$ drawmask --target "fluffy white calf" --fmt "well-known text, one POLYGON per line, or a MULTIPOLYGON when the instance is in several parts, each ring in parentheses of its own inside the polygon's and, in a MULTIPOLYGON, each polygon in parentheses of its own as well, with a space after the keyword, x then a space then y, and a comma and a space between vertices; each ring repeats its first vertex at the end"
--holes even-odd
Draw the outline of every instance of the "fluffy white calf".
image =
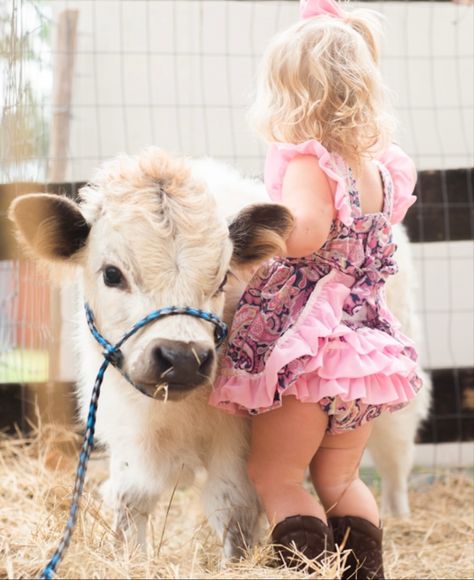
MULTIPOLYGON (((84 316, 83 301, 91 306, 99 332, 111 343, 116 343, 135 323, 156 309, 168 306, 189 306, 222 316, 225 298, 224 290, 230 269, 260 261, 280 251, 293 220, 285 207, 269 204, 255 206, 235 216, 229 227, 205 182, 192 175, 188 161, 172 158, 159 150, 151 149, 136 158, 121 157, 104 166, 89 185, 81 191, 81 204, 51 194, 31 194, 16 199, 10 213, 24 242, 37 257, 50 263, 54 271, 69 265, 78 271, 81 298, 77 306, 78 394, 82 419, 86 419, 91 391, 102 360, 101 348, 91 335, 84 316)), ((144 544, 147 519, 161 493, 183 481, 198 467, 204 467, 209 475, 203 491, 203 506, 211 524, 222 539, 225 557, 241 556, 243 547, 253 543, 259 512, 258 500, 245 472, 248 447, 246 422, 210 407, 207 402, 217 366, 213 324, 205 320, 184 315, 174 315, 151 323, 124 343, 122 369, 138 388, 134 388, 113 366, 106 371, 98 407, 96 436, 110 451, 110 476, 104 490, 105 498, 116 506, 116 530, 144 544)))

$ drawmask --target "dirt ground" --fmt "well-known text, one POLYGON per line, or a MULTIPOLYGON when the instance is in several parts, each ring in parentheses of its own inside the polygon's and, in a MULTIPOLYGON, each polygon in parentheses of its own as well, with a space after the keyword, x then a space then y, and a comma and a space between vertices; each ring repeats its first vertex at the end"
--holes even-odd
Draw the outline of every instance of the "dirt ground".
MULTIPOLYGON (((202 515, 197 485, 185 490, 179 489, 163 498, 150 522, 149 533, 151 540, 147 555, 140 550, 117 546, 112 530, 112 516, 101 503, 98 488, 105 475, 103 460, 93 459, 88 474, 76 529, 66 557, 57 570, 61 578, 277 578, 339 578, 345 555, 336 555, 323 569, 298 572, 264 566, 270 549, 263 544, 255 547, 243 562, 227 566, 221 565, 219 544, 202 515)), ((0 441, 0 578, 29 578, 37 576, 56 548, 67 519, 76 463, 76 451, 64 457, 51 447, 51 441, 58 442, 58 434, 43 431, 29 440, 3 437, 0 441)), ((386 577, 392 579, 461 579, 474 578, 474 484, 471 475, 454 471, 434 474, 417 473, 412 477, 410 498, 413 516, 409 520, 385 519, 385 559, 386 577)))

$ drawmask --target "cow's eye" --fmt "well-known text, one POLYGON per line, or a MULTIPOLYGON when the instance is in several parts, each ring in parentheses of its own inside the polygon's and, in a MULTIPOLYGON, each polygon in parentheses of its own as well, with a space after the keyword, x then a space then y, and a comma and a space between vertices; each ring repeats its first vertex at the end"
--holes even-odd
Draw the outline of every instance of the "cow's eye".
POLYGON ((113 287, 117 287, 123 285, 125 280, 123 275, 121 271, 117 267, 111 266, 106 266, 103 271, 103 278, 105 286, 113 287))
POLYGON ((217 293, 219 293, 223 292, 227 283, 228 279, 228 274, 227 272, 219 287, 217 291, 217 293))

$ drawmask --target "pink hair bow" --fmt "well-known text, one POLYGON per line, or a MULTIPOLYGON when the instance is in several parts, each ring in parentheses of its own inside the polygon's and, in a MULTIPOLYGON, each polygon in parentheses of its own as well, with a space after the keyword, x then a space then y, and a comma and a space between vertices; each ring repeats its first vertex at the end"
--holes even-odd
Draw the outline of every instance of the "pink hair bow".
POLYGON ((338 4, 332 0, 300 0, 300 17, 304 19, 322 15, 328 15, 339 18, 344 18, 345 14, 338 4))

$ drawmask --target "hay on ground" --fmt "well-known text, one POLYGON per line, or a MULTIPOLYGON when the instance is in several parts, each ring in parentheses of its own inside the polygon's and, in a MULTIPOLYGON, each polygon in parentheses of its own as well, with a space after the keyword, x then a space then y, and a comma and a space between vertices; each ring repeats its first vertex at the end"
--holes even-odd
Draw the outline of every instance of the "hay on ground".
MULTIPOLYGON (((340 577, 345 553, 334 556, 322 569, 313 569, 306 573, 265 567, 269 552, 268 546, 256 546, 244 561, 226 566, 221 565, 219 543, 205 521, 200 508, 198 488, 177 489, 170 504, 170 496, 163 497, 150 523, 149 536, 151 540, 147 554, 136 548, 118 546, 112 530, 112 515, 101 503, 98 488, 105 475, 102 461, 91 460, 77 525, 69 550, 59 569, 62 578, 238 578, 278 579, 304 577, 333 579, 340 577)), ((65 456, 58 451, 58 440, 64 449, 78 444, 75 435, 45 428, 29 439, 3 437, 0 442, 0 578, 29 578, 37 575, 57 547, 68 513, 76 462, 76 455, 65 456)), ((443 578, 448 579, 473 578, 473 508, 474 486, 471 478, 461 473, 446 473, 411 490, 410 498, 413 514, 410 520, 386 519, 385 524, 385 562, 387 578, 443 578)))

